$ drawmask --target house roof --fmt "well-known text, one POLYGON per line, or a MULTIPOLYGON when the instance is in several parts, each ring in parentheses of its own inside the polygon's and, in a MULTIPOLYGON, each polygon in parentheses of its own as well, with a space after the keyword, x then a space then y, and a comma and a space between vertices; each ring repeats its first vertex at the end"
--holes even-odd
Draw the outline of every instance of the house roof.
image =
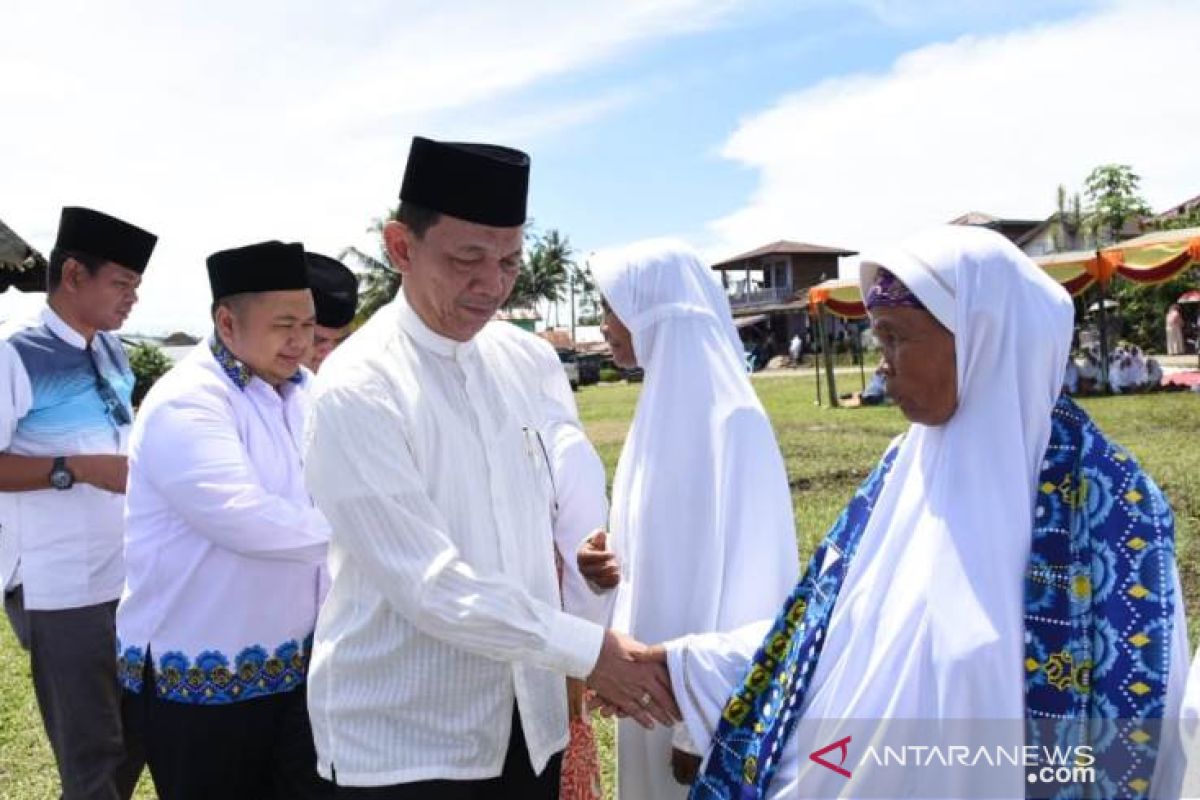
POLYGON ((1059 216, 1057 211, 1050 216, 1015 240, 1015 244, 1019 247, 1025 245, 1039 236, 1044 232, 1052 227, 1057 221, 1059 216))
POLYGON ((768 304, 757 304, 749 306, 731 308, 735 324, 738 318, 749 316, 797 313, 805 311, 808 307, 806 297, 806 290, 797 293, 792 299, 786 301, 768 304))
POLYGON ((22 263, 26 257, 30 248, 18 235, 0 219, 0 265, 7 266, 22 263))
POLYGON ((983 212, 970 211, 949 221, 949 224, 958 225, 987 226, 1001 221, 1000 218, 994 216, 983 212))
POLYGON ((1200 195, 1197 195, 1160 213, 1153 215, 1149 219, 1157 220, 1170 218, 1183 215, 1200 206, 1200 195))
POLYGON ((771 243, 713 264, 712 268, 716 270, 729 269, 740 263, 769 255, 817 255, 850 256, 856 255, 858 251, 853 251, 843 248, 826 246, 786 240, 779 240, 771 243))
POLYGON ((970 211, 949 221, 949 224, 982 226, 986 227, 995 226, 1016 226, 1035 225, 1041 222, 1041 219, 1006 218, 998 217, 982 212, 970 211))
POLYGON ((22 291, 45 291, 47 265, 45 258, 27 243, 1 220, 0 223, 0 291, 7 290, 11 285, 22 291))
POLYGON ((1029 219, 1001 218, 981 212, 971 211, 950 221, 949 224, 983 227, 1000 233, 1014 242, 1018 242, 1032 230, 1043 224, 1043 219, 1029 219))

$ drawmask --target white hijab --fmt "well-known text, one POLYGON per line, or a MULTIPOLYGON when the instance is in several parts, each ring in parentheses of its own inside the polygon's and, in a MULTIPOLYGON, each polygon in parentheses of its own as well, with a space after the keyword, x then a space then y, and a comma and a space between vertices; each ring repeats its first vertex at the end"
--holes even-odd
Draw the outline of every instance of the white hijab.
POLYGON ((955 337, 959 408, 943 426, 912 425, 901 444, 835 606, 807 714, 875 718, 897 716, 924 719, 1000 719, 1023 717, 1024 579, 1029 552, 1035 489, 1070 346, 1073 309, 1067 293, 1005 238, 992 232, 963 226, 945 226, 914 236, 890 251, 862 260, 859 284, 866 295, 882 266, 893 273, 955 337))
MULTIPOLYGON (((1035 488, 1050 433, 1051 413, 1061 387, 1071 338, 1073 308, 1067 293, 1001 235, 975 228, 948 226, 927 231, 860 263, 860 285, 865 297, 882 266, 892 272, 955 337, 958 407, 951 420, 938 427, 913 424, 901 443, 837 600, 803 713, 805 720, 999 720, 1024 718, 1024 581, 1031 542, 1035 488)), ((1012 771, 1010 796, 1024 796, 1023 773, 1012 771)), ((941 780, 970 780, 970 770, 941 780)), ((1013 744, 1021 744, 1019 727, 1012 728, 1013 744)))
POLYGON ((689 633, 733 628, 774 613, 798 578, 798 558, 790 492, 783 460, 769 421, 747 377, 728 301, 716 278, 695 253, 680 243, 659 240, 637 244, 601 260, 596 270, 597 285, 612 309, 631 331, 635 352, 646 378, 615 474, 610 522, 624 569, 614 624, 643 641, 654 643, 689 633))
MULTIPOLYGON (((883 719, 910 733, 905 721, 1016 720, 1025 715, 1024 642, 1024 583, 1033 527, 1035 488, 1049 440, 1051 413, 1062 383, 1074 314, 1068 294, 1004 237, 979 229, 948 225, 916 235, 891 250, 862 260, 860 285, 865 296, 882 266, 896 275, 955 337, 959 408, 942 427, 912 425, 900 444, 837 600, 802 713, 808 743, 834 741, 847 730, 843 720, 867 720, 881 734, 883 719)), ((726 636, 697 637, 669 647, 672 675, 694 738, 706 743, 731 689, 740 685, 747 661, 767 629, 766 622, 726 636)), ((855 782, 872 780, 871 770, 855 771, 853 783, 810 761, 795 735, 771 790, 770 797, 817 796, 855 796, 855 782)), ((906 772, 912 786, 893 786, 897 796, 975 796, 972 769, 906 772)), ((997 777, 1007 783, 997 796, 1024 797, 1024 770, 1016 768, 997 777)), ((1183 681, 1173 669, 1167 716, 1175 716, 1183 681)), ((1176 610, 1175 654, 1187 652, 1181 606, 1176 610)), ((1012 736, 1009 746, 1023 744, 1020 725, 996 733, 1012 736)), ((937 726, 919 726, 937 744, 937 726)), ((1160 756, 1159 770, 1179 768, 1160 756)))

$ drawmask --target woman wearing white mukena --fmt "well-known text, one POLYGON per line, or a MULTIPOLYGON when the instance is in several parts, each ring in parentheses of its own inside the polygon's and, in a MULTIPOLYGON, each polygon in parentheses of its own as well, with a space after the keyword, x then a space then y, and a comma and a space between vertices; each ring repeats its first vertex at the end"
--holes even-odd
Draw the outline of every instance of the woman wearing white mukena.
POLYGON ((1066 293, 1008 241, 992 232, 949 226, 924 233, 861 265, 861 285, 883 353, 889 392, 912 426, 888 451, 830 531, 777 618, 735 632, 678 638, 653 654, 668 662, 674 689, 691 734, 709 753, 692 798, 909 797, 1016 797, 1040 791, 1020 766, 973 764, 889 770, 862 757, 866 747, 977 744, 1009 748, 1089 746, 1096 768, 1087 797, 1177 797, 1182 760, 1173 733, 1187 670, 1186 620, 1174 557, 1172 512, 1162 494, 1129 453, 1106 439, 1081 409, 1059 394, 1071 336, 1072 306, 1066 293))
MULTIPOLYGON (((656 241, 635 245, 600 259, 594 275, 605 302, 605 333, 620 367, 642 366, 646 381, 614 476, 611 528, 623 570, 613 624, 643 642, 657 642, 687 634, 732 628, 772 614, 797 579, 798 563, 792 507, 785 467, 769 421, 746 374, 728 300, 713 274, 693 251, 679 243, 656 241)), ((690 740, 685 728, 647 730, 622 722, 618 740, 618 775, 621 800, 662 800, 687 794, 678 781, 694 773, 700 751, 690 740)))

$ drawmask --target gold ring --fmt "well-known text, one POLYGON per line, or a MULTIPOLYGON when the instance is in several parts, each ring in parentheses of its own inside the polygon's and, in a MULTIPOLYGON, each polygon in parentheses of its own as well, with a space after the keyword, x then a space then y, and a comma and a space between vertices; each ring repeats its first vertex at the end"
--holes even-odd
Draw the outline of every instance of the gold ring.
POLYGON ((650 692, 644 692, 640 699, 640 702, 643 707, 647 707, 651 704, 652 698, 650 692))

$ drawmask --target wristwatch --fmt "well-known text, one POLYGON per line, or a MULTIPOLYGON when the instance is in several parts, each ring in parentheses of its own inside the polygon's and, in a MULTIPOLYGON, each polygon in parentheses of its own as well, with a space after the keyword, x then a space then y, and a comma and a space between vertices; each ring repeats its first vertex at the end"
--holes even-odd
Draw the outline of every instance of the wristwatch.
POLYGON ((65 457, 60 456, 55 458, 53 462, 49 477, 50 481, 52 487, 58 490, 66 490, 71 488, 75 482, 75 476, 67 466, 65 457))

